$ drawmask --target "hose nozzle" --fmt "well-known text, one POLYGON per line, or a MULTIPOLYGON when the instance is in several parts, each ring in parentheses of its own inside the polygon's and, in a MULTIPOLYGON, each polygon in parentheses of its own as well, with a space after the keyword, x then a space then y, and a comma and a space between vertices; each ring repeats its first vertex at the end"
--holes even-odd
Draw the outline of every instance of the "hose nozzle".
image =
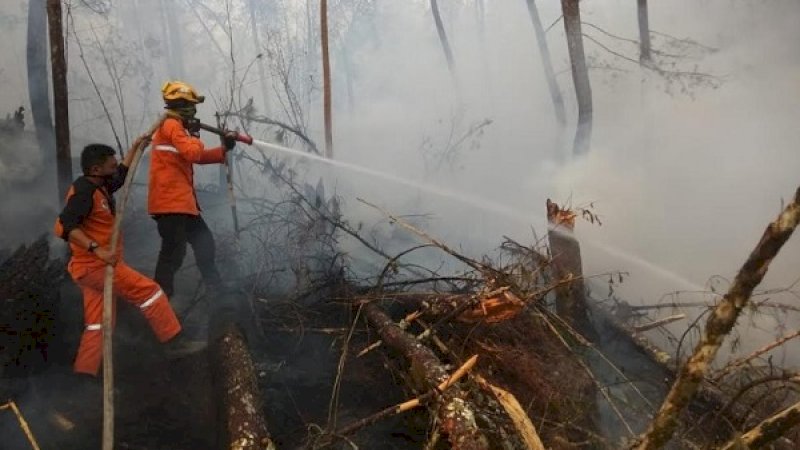
MULTIPOLYGON (((200 128, 209 132, 222 136, 230 132, 230 130, 225 130, 201 123, 199 123, 200 128)), ((235 140, 243 143, 248 145, 252 145, 253 141, 252 137, 246 134, 242 133, 237 133, 235 140)))

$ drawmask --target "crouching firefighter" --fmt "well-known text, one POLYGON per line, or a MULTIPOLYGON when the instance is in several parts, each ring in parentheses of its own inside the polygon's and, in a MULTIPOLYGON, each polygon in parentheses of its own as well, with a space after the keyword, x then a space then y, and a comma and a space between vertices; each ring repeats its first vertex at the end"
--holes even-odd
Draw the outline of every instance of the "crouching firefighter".
MULTIPOLYGON (((85 326, 73 367, 75 372, 94 376, 98 374, 102 357, 102 326, 105 267, 108 263, 114 266, 113 285, 114 295, 122 297, 139 308, 160 342, 170 342, 171 352, 181 348, 180 352, 189 353, 200 349, 188 349, 186 340, 180 335, 181 327, 165 293, 157 283, 128 266, 122 259, 122 245, 121 238, 116 250, 110 248, 115 212, 114 192, 122 187, 128 167, 135 152, 129 150, 123 163, 119 165, 112 147, 100 144, 92 144, 84 148, 81 154, 81 164, 83 175, 75 180, 68 191, 65 206, 55 222, 55 234, 68 242, 71 250, 68 272, 83 292, 84 320, 85 326)), ((136 141, 133 148, 137 147, 140 141, 136 141)))
POLYGON ((192 246, 197 265, 208 291, 217 294, 222 288, 222 281, 215 262, 215 245, 213 236, 201 214, 193 183, 193 164, 219 164, 224 162, 226 153, 235 147, 237 133, 231 132, 224 135, 224 146, 207 149, 199 138, 200 122, 195 117, 197 104, 205 100, 189 85, 179 81, 169 81, 162 86, 162 96, 169 116, 153 135, 149 177, 148 212, 156 220, 158 232, 162 241, 155 272, 155 279, 169 296, 174 293, 174 277, 184 260, 187 243, 192 246))

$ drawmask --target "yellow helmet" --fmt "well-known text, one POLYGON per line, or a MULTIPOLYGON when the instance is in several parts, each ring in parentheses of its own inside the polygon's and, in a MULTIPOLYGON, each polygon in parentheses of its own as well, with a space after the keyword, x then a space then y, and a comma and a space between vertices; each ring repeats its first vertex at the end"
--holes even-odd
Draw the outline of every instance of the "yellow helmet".
POLYGON ((177 100, 185 100, 192 103, 202 103, 204 100, 204 96, 198 95, 192 86, 181 81, 166 81, 161 89, 163 98, 165 102, 169 102, 177 100))

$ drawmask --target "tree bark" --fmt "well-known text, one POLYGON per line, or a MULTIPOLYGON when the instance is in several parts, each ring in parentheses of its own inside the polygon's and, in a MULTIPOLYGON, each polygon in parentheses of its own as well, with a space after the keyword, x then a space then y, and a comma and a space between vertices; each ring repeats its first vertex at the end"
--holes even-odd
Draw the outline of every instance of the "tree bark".
POLYGON ((566 36, 571 64, 571 68, 578 106, 578 120, 575 138, 573 145, 573 155, 585 155, 589 151, 591 140, 593 108, 591 87, 584 52, 580 13, 579 0, 561 0, 566 36))
MULTIPOLYGON (((410 374, 413 381, 426 391, 434 388, 447 380, 449 376, 442 364, 433 352, 399 327, 375 303, 364 304, 364 314, 369 323, 376 328, 385 344, 403 355, 411 363, 410 374)), ((475 422, 475 415, 470 404, 465 401, 466 394, 459 386, 453 386, 441 393, 441 400, 436 408, 440 429, 447 437, 454 450, 489 449, 489 443, 475 422)))
POLYGON ((594 329, 589 318, 583 278, 580 246, 573 234, 575 216, 570 210, 562 209, 556 204, 548 199, 546 204, 547 208, 548 228, 548 237, 552 258, 551 266, 554 278, 558 280, 573 280, 556 289, 556 310, 558 314, 585 337, 590 340, 594 340, 595 336, 594 329))
POLYGON ((763 279, 771 262, 783 245, 788 240, 800 221, 800 188, 798 188, 792 202, 788 204, 775 221, 769 225, 747 260, 741 268, 728 291, 712 312, 706 323, 702 338, 695 348, 694 352, 681 369, 676 380, 656 416, 636 447, 640 450, 651 450, 661 448, 668 443, 677 427, 679 414, 689 403, 699 388, 724 339, 734 326, 741 312, 747 305, 754 289, 763 279))
POLYGON ((321 45, 323 68, 323 84, 324 106, 325 138, 325 157, 333 159, 332 121, 331 88, 328 31, 328 15, 327 0, 321 0, 320 7, 320 17, 321 45))
MULTIPOLYGON (((30 0, 28 4, 28 16, 26 57, 28 88, 29 98, 37 142, 46 161, 50 159, 49 155, 55 155, 56 151, 54 131, 50 110, 47 56, 47 17, 46 0, 30 0)), ((63 201, 64 195, 58 200, 63 201)))
POLYGON ((215 390, 219 396, 220 414, 223 441, 219 447, 239 450, 274 450, 275 446, 271 440, 263 413, 262 396, 259 389, 255 366, 249 351, 246 340, 234 321, 229 321, 220 328, 221 332, 220 336, 212 339, 209 346, 215 390))
POLYGON ((721 447, 720 450, 732 450, 744 448, 749 449, 755 449, 760 448, 773 441, 779 438, 800 422, 800 402, 798 402, 775 415, 766 419, 753 428, 742 435, 730 441, 721 447))
POLYGON ((72 180, 72 168, 69 125, 67 82, 67 70, 65 56, 64 36, 62 22, 61 0, 47 0, 47 8, 52 76, 55 117, 55 137, 57 174, 59 199, 63 202, 72 180))
POLYGON ((527 4, 532 24, 534 28, 545 77, 553 104, 557 122, 560 127, 566 126, 566 115, 564 102, 555 75, 546 35, 540 19, 535 0, 527 0, 527 4))
POLYGON ((649 28, 648 5, 647 0, 637 0, 638 21, 640 41, 640 63, 645 64, 651 62, 651 48, 649 28))

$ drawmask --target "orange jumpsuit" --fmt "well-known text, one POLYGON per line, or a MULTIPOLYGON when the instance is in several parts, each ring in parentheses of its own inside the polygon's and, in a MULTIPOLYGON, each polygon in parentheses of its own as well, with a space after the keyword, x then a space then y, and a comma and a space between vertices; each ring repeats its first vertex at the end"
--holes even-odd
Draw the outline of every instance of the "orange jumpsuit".
MULTIPOLYGON (((54 234, 66 240, 73 229, 78 228, 101 247, 109 249, 115 213, 113 192, 121 186, 127 169, 121 165, 115 179, 103 186, 96 185, 84 177, 80 177, 71 185, 66 198, 66 205, 56 221, 54 234)), ((103 289, 106 264, 86 248, 70 243, 72 255, 68 265, 68 271, 83 293, 85 327, 74 365, 74 372, 97 375, 102 359, 102 331, 103 289)), ((117 250, 119 258, 114 270, 113 289, 115 296, 121 296, 139 308, 149 323, 159 341, 166 342, 179 333, 181 328, 167 297, 156 283, 133 269, 122 261, 122 246, 121 238, 117 250)))

